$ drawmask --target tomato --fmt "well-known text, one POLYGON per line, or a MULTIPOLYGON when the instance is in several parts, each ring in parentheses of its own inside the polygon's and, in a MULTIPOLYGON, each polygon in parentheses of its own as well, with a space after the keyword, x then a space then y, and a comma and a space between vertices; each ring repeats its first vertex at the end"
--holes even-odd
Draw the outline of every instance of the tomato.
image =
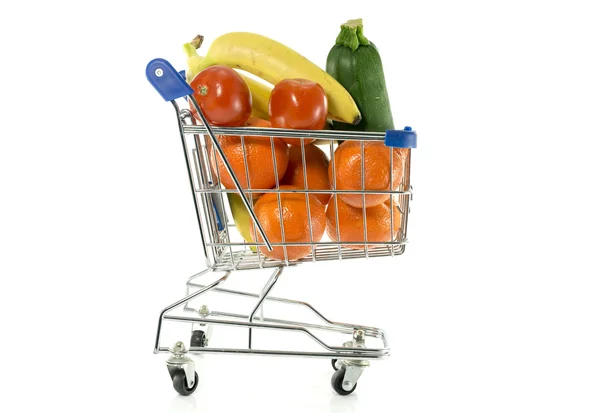
MULTIPOLYGON (((229 126, 234 127, 244 125, 250 116, 252 109, 252 98, 248 87, 242 77, 230 67, 216 65, 206 68, 196 75, 190 84, 194 91, 193 94, 209 123, 216 126, 229 126)), ((190 103, 194 115, 199 118, 191 102, 190 103)))
POLYGON ((314 130, 323 129, 325 125, 328 111, 328 104, 326 94, 324 90, 318 83, 304 79, 284 79, 277 84, 272 91, 269 102, 269 113, 272 126, 277 128, 306 129, 314 130))

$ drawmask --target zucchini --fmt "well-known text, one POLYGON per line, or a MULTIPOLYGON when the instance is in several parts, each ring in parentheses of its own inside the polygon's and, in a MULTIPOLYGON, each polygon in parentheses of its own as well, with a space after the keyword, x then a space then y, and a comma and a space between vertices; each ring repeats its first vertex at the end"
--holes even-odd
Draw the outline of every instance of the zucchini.
POLYGON ((333 121, 333 128, 341 130, 366 131, 383 131, 394 129, 393 121, 381 59, 378 50, 375 45, 364 36, 362 19, 355 19, 341 25, 341 31, 337 38, 336 43, 329 52, 326 63, 326 71, 340 83, 350 94, 356 103, 362 115, 362 119, 358 125, 354 125, 333 121))

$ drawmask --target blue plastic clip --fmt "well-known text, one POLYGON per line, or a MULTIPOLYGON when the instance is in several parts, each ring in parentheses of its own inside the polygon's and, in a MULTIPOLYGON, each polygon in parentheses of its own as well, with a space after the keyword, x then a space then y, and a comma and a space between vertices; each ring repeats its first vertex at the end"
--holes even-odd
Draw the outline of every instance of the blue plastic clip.
POLYGON ((386 131, 385 138, 385 145, 389 147, 402 148, 417 148, 417 136, 416 132, 412 130, 411 126, 407 126, 402 130, 390 130, 386 131))
POLYGON ((167 60, 161 58, 157 58, 149 62, 146 68, 146 76, 148 80, 165 101, 171 101, 192 94, 193 90, 167 60))
POLYGON ((212 205, 213 203, 213 207, 216 217, 218 230, 221 231, 222 231, 225 229, 218 209, 216 204, 213 199, 212 205))

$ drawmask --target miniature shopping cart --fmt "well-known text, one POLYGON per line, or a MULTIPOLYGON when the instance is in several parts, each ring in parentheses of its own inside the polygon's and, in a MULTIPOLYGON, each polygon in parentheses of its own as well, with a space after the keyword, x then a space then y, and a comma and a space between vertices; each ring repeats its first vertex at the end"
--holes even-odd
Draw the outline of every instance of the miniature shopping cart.
MULTIPOLYGON (((270 296, 270 291, 280 278, 284 268, 308 262, 398 256, 405 250, 409 205, 412 195, 410 183, 410 148, 416 148, 416 133, 408 127, 401 131, 373 132, 355 132, 328 130, 316 131, 245 127, 210 127, 193 95, 193 91, 181 75, 165 59, 154 59, 147 65, 146 77, 163 98, 174 106, 183 147, 207 269, 193 276, 187 280, 185 297, 166 307, 160 314, 154 353, 171 353, 166 363, 175 390, 182 395, 192 394, 199 383, 194 362, 188 355, 210 353, 297 356, 330 359, 335 370, 331 382, 333 389, 342 396, 352 393, 360 376, 371 360, 389 357, 389 347, 384 330, 368 326, 331 321, 306 302, 270 296), (217 140, 217 135, 239 136, 244 149, 244 136, 263 136, 270 140, 274 158, 274 138, 315 138, 329 146, 332 164, 334 151, 340 140, 354 140, 362 142, 362 153, 366 141, 383 141, 390 149, 390 172, 394 148, 405 148, 402 180, 399 187, 383 191, 365 190, 363 156, 362 191, 336 190, 335 178, 332 190, 322 191, 307 188, 306 181, 304 189, 280 189, 278 184, 272 189, 244 187, 240 183, 217 140), (309 194, 324 192, 335 194, 386 194, 395 200, 389 214, 400 214, 399 231, 391 231, 389 242, 366 242, 366 217, 363 222, 365 241, 360 249, 336 240, 314 240, 304 243, 270 242, 253 211, 252 193, 275 192, 279 198, 284 191, 305 194, 307 207, 309 194), (256 229, 265 243, 252 243, 243 239, 232 222, 232 211, 228 210, 225 200, 228 193, 236 193, 240 195, 256 229), (260 329, 279 334, 302 335, 315 346, 316 350, 257 348, 251 333, 260 329), (233 272, 269 268, 274 270, 261 292, 255 293, 222 288, 233 272), (242 328, 247 332, 247 347, 211 347, 213 326, 242 328), (268 302, 284 307, 297 306, 319 320, 313 323, 266 317, 262 307, 268 302), (274 260, 261 253, 261 248, 285 247, 310 245, 310 253, 300 260, 274 260), (204 303, 207 293, 214 293, 223 299, 250 300, 246 313, 218 311, 204 303), (185 326, 184 335, 171 347, 161 346, 161 337, 167 325, 185 326), (209 166, 217 157, 221 158, 237 189, 223 189, 219 169, 209 166), (210 283, 199 283, 202 275, 219 272, 221 277, 210 283), (338 337, 334 345, 322 338, 321 333, 338 337), (180 105, 187 98, 186 106, 195 108, 199 122, 191 111, 180 105)), ((304 177, 306 177, 306 162, 302 143, 304 177)), ((246 173, 248 177, 248 165, 244 158, 246 173)))

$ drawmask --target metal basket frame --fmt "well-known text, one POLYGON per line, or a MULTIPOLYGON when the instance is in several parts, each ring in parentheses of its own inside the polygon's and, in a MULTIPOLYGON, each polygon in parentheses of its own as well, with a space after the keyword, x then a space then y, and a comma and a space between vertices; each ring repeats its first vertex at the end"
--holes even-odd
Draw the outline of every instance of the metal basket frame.
MULTIPOLYGON (((399 160, 393 153, 396 148, 390 148, 390 190, 365 190, 364 165, 364 142, 383 142, 386 136, 384 132, 305 131, 271 128, 242 127, 238 128, 204 126, 195 124, 194 118, 188 109, 182 109, 174 102, 180 129, 203 245, 203 251, 207 267, 214 271, 229 271, 294 265, 303 262, 402 255, 405 249, 408 219, 409 203, 413 193, 410 184, 410 149, 403 149, 402 178, 399 188, 392 188, 392 163, 399 160), (325 193, 332 194, 334 201, 338 240, 321 241, 313 239, 311 226, 309 226, 311 242, 268 242, 272 247, 283 247, 285 260, 273 260, 261 254, 261 248, 255 253, 250 250, 250 246, 259 247, 266 244, 235 239, 230 229, 236 225, 229 223, 229 215, 224 207, 227 203, 223 196, 228 193, 240 193, 239 189, 223 188, 219 168, 210 168, 218 163, 218 147, 209 143, 211 131, 215 136, 223 135, 239 137, 244 154, 245 182, 239 184, 244 186, 241 196, 250 201, 253 194, 276 193, 279 203, 281 240, 285 240, 281 203, 281 193, 300 193, 305 195, 309 220, 311 215, 310 210, 309 196, 325 193), (271 140, 272 160, 276 159, 274 139, 279 138, 300 138, 305 187, 297 189, 280 189, 277 181, 275 188, 252 188, 246 153, 245 137, 264 136, 271 140), (353 194, 362 196, 364 205, 366 195, 389 195, 390 203, 397 202, 397 208, 390 208, 390 222, 394 222, 394 214, 400 214, 400 228, 397 233, 390 232, 390 240, 383 242, 367 242, 367 221, 366 208, 363 208, 363 228, 365 236, 355 242, 339 242, 338 199, 339 194, 353 194), (334 154, 337 142, 342 139, 360 141, 363 166, 361 175, 362 189, 356 190, 336 189, 336 170, 334 154), (305 144, 303 138, 313 138, 328 142, 329 152, 333 173, 333 186, 331 190, 308 188, 306 171, 305 144), (311 253, 300 260, 291 261, 286 258, 288 246, 311 246, 311 253), (347 247, 362 246, 360 250, 347 247)), ((275 176, 279 176, 275 160, 272 165, 275 176)), ((261 229, 254 223, 255 233, 260 233, 261 229)), ((248 206, 253 209, 252 202, 248 202, 248 206)))

